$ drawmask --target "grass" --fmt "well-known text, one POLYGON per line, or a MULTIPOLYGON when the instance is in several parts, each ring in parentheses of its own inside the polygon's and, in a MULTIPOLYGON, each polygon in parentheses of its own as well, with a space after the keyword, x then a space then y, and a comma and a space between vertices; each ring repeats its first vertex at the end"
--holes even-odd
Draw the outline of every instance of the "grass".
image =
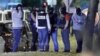
POLYGON ((58 35, 59 48, 59 52, 58 53, 53 51, 53 44, 51 39, 50 44, 50 52, 38 52, 40 51, 34 52, 30 52, 32 51, 27 52, 23 52, 9 53, 4 53, 0 55, 1 56, 77 56, 76 52, 75 54, 76 46, 76 42, 74 37, 70 37, 71 48, 71 52, 69 53, 64 53, 63 50, 64 50, 63 47, 64 49, 63 44, 61 35, 60 31, 62 30, 59 30, 58 35))

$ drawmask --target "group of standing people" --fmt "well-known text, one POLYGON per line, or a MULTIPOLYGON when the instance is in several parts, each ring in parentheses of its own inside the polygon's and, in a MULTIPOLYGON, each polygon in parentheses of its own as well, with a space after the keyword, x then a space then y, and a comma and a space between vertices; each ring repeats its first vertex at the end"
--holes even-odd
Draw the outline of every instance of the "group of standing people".
MULTIPOLYGON (((62 39, 64 44, 64 52, 70 52, 70 41, 69 39, 70 35, 69 37, 70 31, 70 27, 72 24, 73 32, 75 35, 77 42, 77 48, 76 52, 81 52, 82 50, 82 35, 81 33, 83 25, 84 27, 85 21, 85 15, 82 13, 80 8, 78 8, 76 9, 76 13, 72 15, 70 13, 66 12, 66 7, 62 7, 61 10, 61 12, 59 16, 58 15, 54 8, 52 6, 49 10, 49 13, 47 9, 47 4, 45 3, 43 3, 43 5, 41 9, 37 8, 32 8, 29 19, 30 19, 30 22, 32 34, 33 36, 31 49, 33 50, 31 51, 35 51, 38 50, 42 52, 47 51, 49 51, 49 46, 50 38, 52 38, 54 46, 54 51, 57 52, 59 51, 58 38, 57 40, 58 36, 57 34, 59 33, 57 32, 59 27, 61 30, 62 39)), ((12 26, 13 40, 12 51, 15 52, 17 51, 18 45, 20 41, 22 29, 24 25, 23 24, 23 13, 22 6, 20 5, 18 5, 15 10, 14 8, 12 11, 12 26)))

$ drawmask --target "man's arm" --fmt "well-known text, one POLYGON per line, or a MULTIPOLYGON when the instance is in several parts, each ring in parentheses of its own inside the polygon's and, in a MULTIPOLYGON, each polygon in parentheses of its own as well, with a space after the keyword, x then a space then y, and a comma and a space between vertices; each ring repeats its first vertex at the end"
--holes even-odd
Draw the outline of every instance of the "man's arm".
POLYGON ((66 23, 64 27, 65 30, 67 27, 68 27, 70 18, 70 15, 66 15, 65 17, 66 23))
POLYGON ((49 19, 49 15, 47 13, 46 17, 47 21, 47 25, 50 32, 51 29, 50 20, 49 19))
POLYGON ((38 13, 36 11, 36 27, 38 30, 38 19, 37 16, 38 18, 38 13))
POLYGON ((31 17, 34 22, 36 22, 34 15, 31 13, 31 17))
POLYGON ((70 21, 66 20, 66 24, 65 24, 64 28, 65 30, 68 26, 69 22, 70 21))

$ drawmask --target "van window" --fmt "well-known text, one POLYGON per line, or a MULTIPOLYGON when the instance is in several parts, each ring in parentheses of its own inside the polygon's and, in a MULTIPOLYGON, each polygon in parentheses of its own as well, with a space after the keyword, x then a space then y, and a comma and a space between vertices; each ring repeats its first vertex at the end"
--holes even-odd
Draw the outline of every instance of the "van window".
POLYGON ((6 20, 11 20, 11 12, 7 12, 6 16, 6 20))

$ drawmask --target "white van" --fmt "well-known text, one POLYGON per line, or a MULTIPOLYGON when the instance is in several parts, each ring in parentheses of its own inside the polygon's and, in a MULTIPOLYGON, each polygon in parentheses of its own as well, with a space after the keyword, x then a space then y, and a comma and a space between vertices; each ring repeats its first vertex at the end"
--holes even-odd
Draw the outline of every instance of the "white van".
POLYGON ((3 14, 4 12, 4 18, 3 19, 5 23, 11 23, 12 22, 11 15, 11 10, 4 10, 3 14))
MULTIPOLYGON (((4 17, 3 15, 3 20, 8 23, 11 22, 12 22, 11 15, 11 10, 3 10, 5 11, 0 11, 0 13, 3 13, 4 17)), ((29 16, 30 12, 29 10, 23 10, 23 21, 28 21, 29 16)))
MULTIPOLYGON (((3 10, 5 11, 0 11, 0 23, 3 23, 9 25, 8 28, 10 27, 11 28, 12 24, 12 20, 11 16, 12 18, 11 11, 12 10, 3 10)), ((23 18, 24 26, 27 27, 28 31, 30 31, 29 23, 29 19, 28 21, 30 12, 29 10, 23 10, 23 18)))
POLYGON ((3 12, 4 11, 0 10, 0 23, 3 23, 3 12))
POLYGON ((30 16, 30 11, 28 10, 23 10, 24 14, 23 15, 23 20, 25 25, 24 26, 28 29, 26 30, 31 31, 30 28, 29 18, 30 16))

